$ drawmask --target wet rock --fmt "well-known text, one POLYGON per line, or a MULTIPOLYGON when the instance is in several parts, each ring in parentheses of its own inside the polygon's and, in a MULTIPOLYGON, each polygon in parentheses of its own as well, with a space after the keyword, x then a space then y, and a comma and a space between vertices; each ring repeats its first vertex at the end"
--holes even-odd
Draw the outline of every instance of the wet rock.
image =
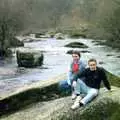
POLYGON ((56 31, 49 31, 45 33, 47 34, 46 35, 50 37, 48 38, 54 38, 54 37, 56 33, 56 31))
POLYGON ((57 33, 57 35, 56 33, 54 37, 57 39, 64 39, 64 35, 61 33, 57 33))
POLYGON ((34 34, 33 35, 23 36, 16 36, 16 38, 25 43, 26 42, 35 42, 33 41, 37 42, 35 41, 41 41, 41 39, 40 38, 36 38, 34 34))
POLYGON ((41 38, 41 36, 45 35, 43 34, 45 33, 35 33, 35 38, 41 38))
POLYGON ((23 41, 20 40, 16 37, 14 37, 10 42, 11 46, 14 47, 23 47, 24 45, 23 41))
POLYGON ((35 36, 35 38, 50 38, 51 36, 49 34, 43 33, 36 33, 35 36))
POLYGON ((73 33, 69 36, 72 38, 86 38, 87 37, 86 34, 81 32, 82 33, 73 33))
POLYGON ((101 65, 105 63, 103 61, 99 61, 100 66, 101 65))
POLYGON ((22 41, 27 42, 33 42, 35 40, 31 38, 26 38, 22 41))
POLYGON ((65 47, 78 48, 87 48, 89 47, 84 44, 79 42, 73 42, 71 43, 70 43, 66 45, 65 46, 65 47))
MULTIPOLYGON (((79 51, 77 52, 84 53, 90 53, 92 52, 85 50, 81 50, 83 51, 79 51)), ((73 50, 69 50, 68 49, 67 54, 72 54, 73 52, 73 50)))
POLYGON ((112 54, 108 54, 105 56, 114 56, 112 54))
POLYGON ((16 54, 17 58, 17 63, 19 67, 25 67, 30 68, 38 66, 41 66, 43 63, 43 58, 44 60, 43 53, 39 52, 41 51, 37 51, 30 49, 22 49, 24 48, 17 50, 16 54))
POLYGON ((117 58, 120 58, 120 56, 117 56, 117 58))
POLYGON ((91 53, 91 52, 86 50, 82 50, 81 53, 91 53))
MULTIPOLYGON (((24 120, 61 120, 79 120, 80 117, 81 119, 82 120, 89 120, 90 117, 92 120, 96 120, 96 118, 99 120, 101 120, 113 117, 112 115, 116 112, 116 109, 118 109, 120 105, 120 95, 119 97, 120 88, 114 87, 112 87, 113 91, 110 93, 104 89, 104 88, 100 90, 100 93, 98 97, 89 104, 86 106, 78 109, 74 111, 73 112, 70 108, 73 103, 73 102, 71 99, 71 97, 65 97, 54 100, 52 100, 44 102, 39 102, 35 104, 31 105, 26 108, 21 110, 22 111, 17 111, 16 113, 9 115, 3 118, 0 119, 3 120, 24 120), (102 119, 99 119, 100 118, 102 119)), ((116 119, 114 120, 118 120, 120 119, 116 119)), ((113 120, 112 118, 111 120, 113 120)), ((118 112, 119 114, 119 111, 118 112)))

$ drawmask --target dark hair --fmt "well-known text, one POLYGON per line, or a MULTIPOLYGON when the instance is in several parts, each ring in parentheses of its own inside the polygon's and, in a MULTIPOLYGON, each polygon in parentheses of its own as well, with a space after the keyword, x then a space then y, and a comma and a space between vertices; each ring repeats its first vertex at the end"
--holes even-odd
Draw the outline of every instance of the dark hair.
POLYGON ((88 60, 88 64, 89 62, 93 62, 97 63, 97 60, 93 58, 92 58, 88 60))
POLYGON ((79 51, 72 51, 72 54, 77 54, 80 58, 81 56, 81 55, 79 51))

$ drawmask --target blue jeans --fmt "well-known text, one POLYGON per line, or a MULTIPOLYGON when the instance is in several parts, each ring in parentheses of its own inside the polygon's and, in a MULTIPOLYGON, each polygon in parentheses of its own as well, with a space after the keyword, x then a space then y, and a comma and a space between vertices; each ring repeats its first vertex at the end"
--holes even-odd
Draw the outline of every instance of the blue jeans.
POLYGON ((59 86, 60 90, 67 91, 71 91, 71 85, 68 84, 67 80, 63 80, 59 82, 59 86))
POLYGON ((73 86, 68 83, 68 80, 63 80, 59 82, 59 86, 60 90, 65 91, 69 91, 70 93, 70 91, 75 93, 76 95, 79 94, 79 90, 78 86, 77 86, 73 88, 73 86))
POLYGON ((76 89, 77 95, 79 93, 80 94, 84 94, 85 96, 84 97, 80 102, 84 104, 85 105, 98 95, 99 90, 97 89, 88 87, 82 80, 78 79, 77 81, 77 85, 75 89, 76 89))

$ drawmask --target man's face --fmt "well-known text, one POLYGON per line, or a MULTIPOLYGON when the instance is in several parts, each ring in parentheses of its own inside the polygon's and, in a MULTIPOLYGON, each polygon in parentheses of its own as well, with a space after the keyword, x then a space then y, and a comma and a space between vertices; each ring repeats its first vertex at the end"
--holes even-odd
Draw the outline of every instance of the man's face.
POLYGON ((88 63, 89 66, 91 71, 95 71, 97 66, 97 63, 94 61, 92 61, 88 63))
POLYGON ((72 53, 73 61, 78 61, 80 59, 79 55, 75 54, 73 54, 72 53))

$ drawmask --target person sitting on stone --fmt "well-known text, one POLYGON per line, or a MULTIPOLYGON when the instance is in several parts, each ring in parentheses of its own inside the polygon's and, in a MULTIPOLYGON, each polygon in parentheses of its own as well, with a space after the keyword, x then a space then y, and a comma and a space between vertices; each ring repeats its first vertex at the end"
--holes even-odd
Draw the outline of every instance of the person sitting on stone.
POLYGON ((77 86, 76 84, 77 89, 75 90, 79 90, 76 92, 80 94, 80 95, 75 101, 73 105, 72 104, 71 109, 73 109, 73 110, 80 107, 85 105, 89 102, 93 100, 93 98, 94 98, 98 95, 100 87, 101 82, 102 80, 106 88, 110 91, 111 91, 111 88, 109 83, 107 79, 107 77, 105 71, 102 67, 98 67, 97 64, 97 63, 96 59, 90 59, 88 62, 89 67, 85 69, 82 73, 78 75, 78 78, 84 77, 84 79, 83 80, 79 79, 77 81, 77 86), (84 97, 82 96, 83 94, 84 96, 84 97))
POLYGON ((73 51, 72 53, 72 57, 73 59, 71 65, 70 63, 70 68, 68 74, 68 78, 69 79, 60 81, 59 85, 60 89, 66 90, 71 89, 72 91, 72 99, 75 99, 77 96, 77 92, 75 91, 78 91, 74 88, 76 88, 77 79, 76 79, 78 75, 79 74, 83 71, 84 71, 86 66, 85 62, 82 62, 84 61, 80 59, 81 55, 80 52, 76 51, 73 51))

